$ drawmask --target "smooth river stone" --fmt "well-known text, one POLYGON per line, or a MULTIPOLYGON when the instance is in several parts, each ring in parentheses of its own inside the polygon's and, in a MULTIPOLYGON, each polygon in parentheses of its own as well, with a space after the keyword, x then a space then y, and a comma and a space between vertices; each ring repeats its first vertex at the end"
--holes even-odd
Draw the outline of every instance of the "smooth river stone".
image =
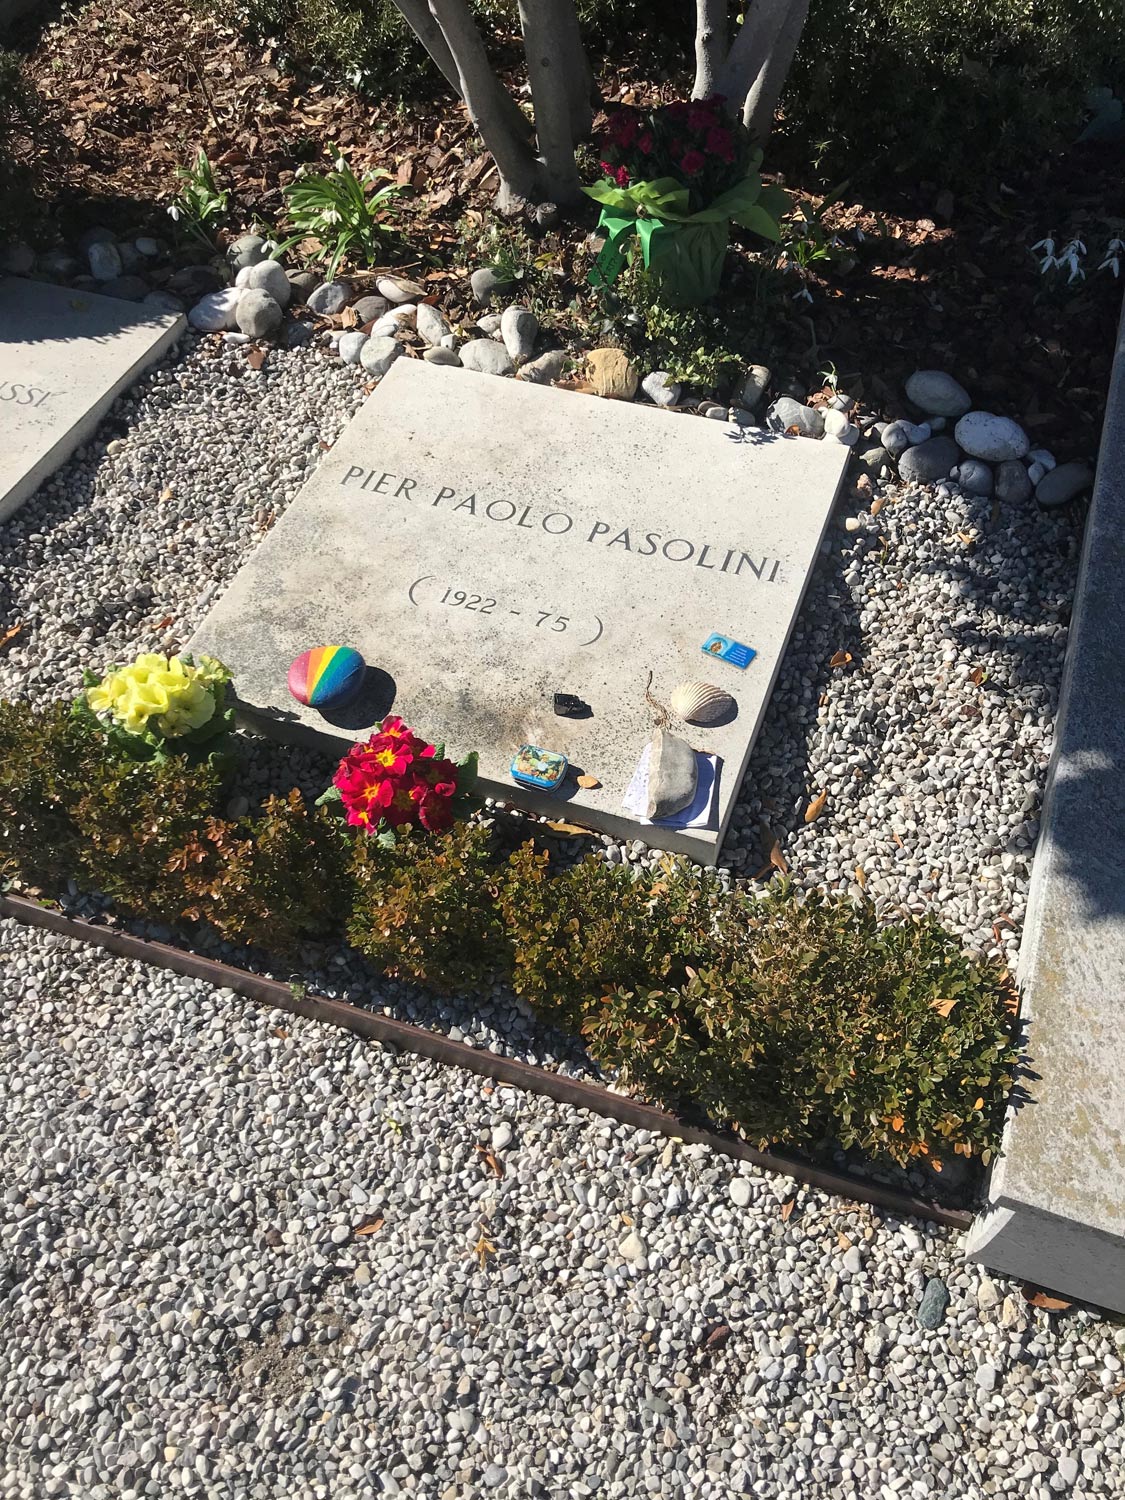
POLYGON ((332 645, 312 648, 302 653, 290 665, 287 680, 288 690, 299 703, 316 708, 322 711, 342 706, 355 697, 363 683, 365 668, 364 658, 353 648, 332 645))
POLYGON ((954 435, 961 448, 972 457, 992 462, 1022 459, 1029 450, 1030 440, 1022 428, 1011 419, 984 411, 973 411, 965 415, 957 422, 954 435))
POLYGON ((961 384, 945 372, 934 370, 920 370, 911 375, 907 381, 905 388, 908 399, 926 414, 957 418, 968 412, 972 405, 971 397, 961 384))

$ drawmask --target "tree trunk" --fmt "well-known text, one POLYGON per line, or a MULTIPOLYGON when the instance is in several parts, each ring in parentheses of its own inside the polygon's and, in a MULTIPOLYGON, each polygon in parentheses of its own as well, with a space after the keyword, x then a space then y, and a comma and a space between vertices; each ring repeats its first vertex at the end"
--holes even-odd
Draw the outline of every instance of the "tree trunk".
POLYGON ((743 110, 744 123, 758 142, 764 144, 771 132, 776 109, 796 51, 809 8, 809 0, 791 0, 779 27, 772 37, 768 52, 747 93, 743 110))
POLYGON ((696 55, 696 72, 692 98, 704 99, 716 92, 716 86, 726 50, 727 16, 727 0, 697 0, 696 55))
MULTIPOLYGON (((459 72, 449 47, 425 0, 394 0, 395 5, 456 94, 462 98, 459 72)), ((534 134, 530 122, 503 86, 494 78, 497 111, 506 122, 514 135, 530 144, 534 134)))
POLYGON ((559 49, 557 57, 557 64, 566 82, 570 104, 572 141, 582 140, 590 134, 593 122, 593 106, 597 93, 592 70, 583 44, 574 0, 552 0, 551 8, 555 15, 559 49))
POLYGON ((570 0, 519 0, 519 12, 524 37, 540 155, 544 165, 543 183, 552 201, 564 205, 578 201, 581 195, 574 155, 572 79, 567 74, 566 9, 574 10, 570 0))
POLYGON ((503 92, 489 64, 481 38, 464 0, 428 0, 428 8, 443 37, 457 68, 459 91, 475 127, 496 164, 501 182, 498 205, 501 212, 512 212, 522 200, 535 200, 539 186, 539 166, 527 145, 514 131, 509 117, 499 102, 503 92))
POLYGON ((744 121, 763 145, 772 125, 772 118, 808 12, 809 0, 755 0, 733 42, 716 83, 716 90, 742 111, 744 121))

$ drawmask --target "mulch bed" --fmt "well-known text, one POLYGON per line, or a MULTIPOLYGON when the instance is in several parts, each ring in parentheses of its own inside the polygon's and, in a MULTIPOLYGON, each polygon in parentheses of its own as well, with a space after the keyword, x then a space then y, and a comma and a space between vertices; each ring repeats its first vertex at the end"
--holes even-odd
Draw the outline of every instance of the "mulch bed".
MULTIPOLYGON (((168 233, 164 207, 174 192, 174 172, 202 145, 235 199, 232 224, 278 223, 282 188, 301 161, 325 163, 326 153, 341 147, 355 166, 384 166, 415 191, 399 216, 406 265, 432 267, 436 291, 447 282, 438 267, 465 267, 472 252, 465 242, 487 225, 496 177, 462 111, 439 82, 428 99, 401 107, 284 72, 275 54, 194 8, 160 0, 126 11, 110 0, 99 0, 27 42, 29 71, 47 106, 48 124, 36 144, 55 191, 57 221, 67 239, 96 224, 120 232, 168 233)), ((959 202, 923 183, 904 194, 900 188, 857 190, 830 209, 825 223, 865 234, 850 274, 819 277, 813 305, 793 301, 787 288, 767 307, 754 347, 742 341, 741 352, 816 387, 818 371, 835 365, 841 388, 884 410, 896 408, 903 378, 918 366, 954 371, 980 402, 1020 418, 1036 442, 1064 457, 1095 455, 1122 291, 1107 272, 1091 276, 1075 295, 1050 294, 1028 250, 1044 234, 1104 238, 1109 227, 1125 225, 1125 186, 1109 149, 1085 146, 1053 160, 1025 179, 982 188, 959 202)), ((587 260, 574 226, 545 236, 542 254, 555 257, 561 292, 583 289, 587 260)), ((602 81, 606 98, 654 91, 630 60, 602 81)), ((717 310, 738 324, 745 281, 734 255, 730 289, 717 310)), ((793 189, 804 186, 798 165, 782 179, 793 189)))

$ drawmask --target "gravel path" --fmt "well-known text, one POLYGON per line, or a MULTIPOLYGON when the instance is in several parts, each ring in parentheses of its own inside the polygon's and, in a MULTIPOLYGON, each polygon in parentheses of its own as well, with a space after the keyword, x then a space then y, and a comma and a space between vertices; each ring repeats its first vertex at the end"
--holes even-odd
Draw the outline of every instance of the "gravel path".
POLYGON ((482 1496, 844 1497, 1118 1496, 1124 1491, 1121 1332, 1078 1310, 1060 1318, 1029 1308, 1015 1287, 958 1265, 956 1237, 802 1190, 785 1216, 792 1184, 563 1106, 387 1052, 341 1032, 0 922, 0 1327, 0 1492, 14 1500, 124 1500, 171 1495, 350 1500, 400 1493, 444 1500, 482 1496), (952 1300, 936 1332, 919 1327, 918 1295, 929 1277, 942 1279, 952 1300), (505 1174, 496 1180, 480 1147, 493 1147, 505 1174))

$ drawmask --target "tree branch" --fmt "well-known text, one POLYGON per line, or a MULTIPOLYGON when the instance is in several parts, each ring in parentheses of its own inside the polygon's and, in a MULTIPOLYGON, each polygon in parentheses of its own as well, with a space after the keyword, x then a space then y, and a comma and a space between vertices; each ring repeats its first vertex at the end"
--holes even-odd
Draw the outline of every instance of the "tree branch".
POLYGON ((440 30, 457 69, 459 91, 475 127, 495 162, 501 179, 499 204, 502 211, 509 211, 519 199, 535 199, 538 186, 538 164, 522 138, 515 133, 510 118, 500 101, 506 95, 491 69, 480 35, 464 0, 428 0, 428 9, 440 30))
POLYGON ((769 135, 774 111, 794 55, 809 7, 809 0, 755 0, 731 46, 716 83, 716 91, 725 96, 733 107, 742 109, 744 121, 762 144, 769 135))
POLYGON ((524 37, 540 155, 544 164, 545 188, 554 202, 562 204, 574 203, 580 196, 580 185, 574 158, 572 75, 568 74, 567 9, 573 14, 572 0, 519 0, 519 13, 524 37))
MULTIPOLYGON (((462 97, 458 68, 440 27, 435 20, 425 0, 392 0, 396 7, 420 41, 455 93, 462 97)), ((494 78, 498 111, 507 123, 513 134, 531 144, 533 133, 530 123, 503 85, 494 78)))
POLYGON ((705 99, 716 92, 716 85, 726 51, 727 21, 727 0, 696 0, 697 15, 696 32, 696 72, 692 98, 705 99))

